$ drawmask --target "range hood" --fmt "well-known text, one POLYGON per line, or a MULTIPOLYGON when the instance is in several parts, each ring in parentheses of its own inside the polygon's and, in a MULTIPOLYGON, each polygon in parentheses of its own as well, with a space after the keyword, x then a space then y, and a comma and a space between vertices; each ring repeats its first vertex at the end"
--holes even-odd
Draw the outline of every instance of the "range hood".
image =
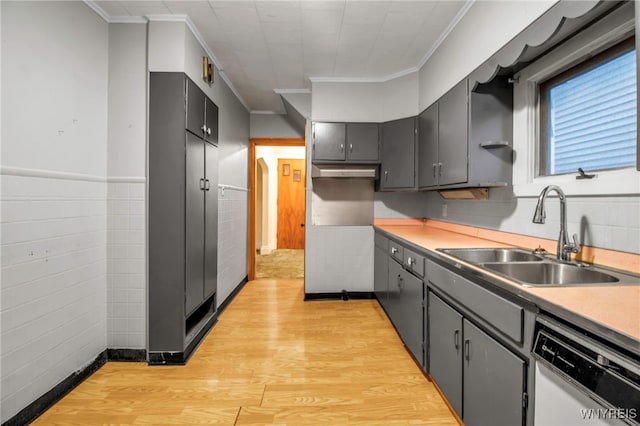
POLYGON ((311 176, 313 178, 350 178, 373 179, 378 179, 378 165, 373 165, 369 164, 365 165, 353 164, 313 164, 311 176))

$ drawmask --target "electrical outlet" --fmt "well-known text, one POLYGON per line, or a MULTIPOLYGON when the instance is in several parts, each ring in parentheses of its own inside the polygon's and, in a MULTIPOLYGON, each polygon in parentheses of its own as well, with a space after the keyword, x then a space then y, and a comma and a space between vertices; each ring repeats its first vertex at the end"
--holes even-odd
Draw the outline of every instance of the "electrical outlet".
POLYGON ((442 217, 447 217, 448 212, 447 205, 446 203, 442 205, 442 217))

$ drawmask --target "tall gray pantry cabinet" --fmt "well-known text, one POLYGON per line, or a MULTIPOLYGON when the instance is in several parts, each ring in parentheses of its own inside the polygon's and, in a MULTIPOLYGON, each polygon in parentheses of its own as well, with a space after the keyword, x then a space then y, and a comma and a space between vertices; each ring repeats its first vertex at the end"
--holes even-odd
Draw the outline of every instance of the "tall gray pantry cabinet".
POLYGON ((217 261, 218 108, 186 74, 176 72, 154 72, 150 74, 149 111, 149 307, 149 364, 184 364, 196 346, 216 321, 217 261))

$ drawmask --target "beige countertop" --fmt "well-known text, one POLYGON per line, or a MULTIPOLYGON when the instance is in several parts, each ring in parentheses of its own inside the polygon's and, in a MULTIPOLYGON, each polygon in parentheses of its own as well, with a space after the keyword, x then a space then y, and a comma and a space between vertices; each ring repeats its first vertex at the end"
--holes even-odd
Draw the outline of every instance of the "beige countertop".
MULTIPOLYGON (((435 255, 459 263, 488 275, 506 285, 501 286, 517 296, 534 303, 544 310, 554 313, 559 312, 559 316, 569 317, 578 316, 582 320, 593 324, 595 329, 606 338, 607 330, 627 338, 627 345, 640 352, 640 285, 622 286, 535 287, 525 287, 488 271, 435 250, 439 248, 462 248, 509 247, 513 245, 441 229, 414 221, 407 221, 408 225, 389 224, 382 222, 374 225, 380 230, 430 251, 435 255)), ((508 233, 504 239, 509 240, 508 233)))

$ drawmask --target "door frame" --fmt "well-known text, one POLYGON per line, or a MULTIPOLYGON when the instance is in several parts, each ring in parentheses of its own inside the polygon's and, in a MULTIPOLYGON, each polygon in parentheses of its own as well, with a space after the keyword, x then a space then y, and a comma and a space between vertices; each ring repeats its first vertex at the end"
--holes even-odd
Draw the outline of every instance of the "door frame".
MULTIPOLYGON (((249 165, 248 167, 249 171, 249 220, 247 268, 247 276, 248 280, 254 280, 256 273, 255 262, 256 264, 256 252, 255 248, 256 242, 256 165, 256 146, 301 146, 305 147, 306 143, 304 138, 250 138, 248 155, 249 165)), ((305 216, 306 214, 306 196, 305 198, 305 216)))

